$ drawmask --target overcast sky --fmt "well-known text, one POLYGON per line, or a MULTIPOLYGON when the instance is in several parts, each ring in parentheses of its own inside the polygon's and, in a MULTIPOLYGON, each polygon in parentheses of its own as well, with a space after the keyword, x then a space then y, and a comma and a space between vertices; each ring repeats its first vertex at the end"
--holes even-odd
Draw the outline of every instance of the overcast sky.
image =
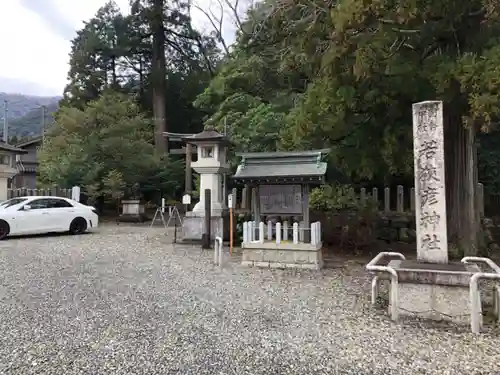
MULTIPOLYGON (((67 79, 70 43, 78 29, 82 28, 83 22, 92 18, 96 11, 108 1, 105 0, 3 0, 0 15, 0 45, 2 49, 0 56, 0 91, 36 95, 61 95, 67 79)), ((200 13, 193 15, 195 26, 202 29, 207 29, 207 22, 200 13)), ((114 0, 126 14, 128 10, 129 0, 114 0)), ((199 0, 199 4, 210 2, 210 0, 199 0)))

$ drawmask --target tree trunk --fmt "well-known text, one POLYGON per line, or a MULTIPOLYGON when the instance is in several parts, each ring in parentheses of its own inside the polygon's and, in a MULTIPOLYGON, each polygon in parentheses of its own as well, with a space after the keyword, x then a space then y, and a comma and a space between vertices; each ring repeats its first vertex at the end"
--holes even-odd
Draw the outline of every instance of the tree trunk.
POLYGON ((155 146, 158 153, 163 154, 168 153, 167 143, 163 133, 167 131, 166 112, 166 99, 165 95, 166 81, 165 37, 165 30, 163 21, 164 15, 163 11, 164 7, 164 0, 154 0, 151 19, 151 28, 153 36, 152 61, 152 79, 153 111, 155 126, 155 146))
POLYGON ((445 129, 445 159, 447 210, 447 217, 448 241, 461 253, 465 255, 476 255, 478 251, 479 215, 476 198, 477 176, 477 153, 475 141, 475 129, 463 126, 461 115, 457 114, 452 114, 446 117, 447 121, 445 129))

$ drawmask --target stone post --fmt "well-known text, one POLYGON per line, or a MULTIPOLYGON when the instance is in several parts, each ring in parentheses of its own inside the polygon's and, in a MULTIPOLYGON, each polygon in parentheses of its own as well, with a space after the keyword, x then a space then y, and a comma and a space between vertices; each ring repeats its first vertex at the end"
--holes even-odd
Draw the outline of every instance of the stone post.
POLYGON ((426 101, 413 104, 414 167, 415 173, 415 204, 417 239, 417 257, 419 261, 431 263, 448 263, 448 255, 445 180, 444 148, 443 125, 443 105, 441 101, 426 101))
POLYGON ((204 232, 202 235, 202 249, 209 249, 211 240, 211 189, 205 189, 204 191, 205 205, 204 210, 205 208, 204 223, 204 232))

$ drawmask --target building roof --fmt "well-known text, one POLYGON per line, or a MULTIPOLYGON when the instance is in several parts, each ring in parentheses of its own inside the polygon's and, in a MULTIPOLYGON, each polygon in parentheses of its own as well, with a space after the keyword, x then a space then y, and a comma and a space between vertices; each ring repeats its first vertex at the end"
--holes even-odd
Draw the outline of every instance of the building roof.
POLYGON ((168 141, 177 142, 182 142, 184 138, 193 136, 196 134, 184 133, 164 132, 163 131, 163 135, 168 141))
POLYGON ((212 127, 207 127, 200 133, 184 137, 183 140, 187 143, 192 143, 194 144, 202 142, 228 143, 228 140, 226 136, 218 132, 212 127))
POLYGON ((292 183, 297 182, 318 183, 322 183, 327 170, 327 163, 323 161, 323 157, 328 153, 328 150, 317 150, 313 151, 289 152, 240 153, 236 155, 242 159, 233 178, 239 182, 260 183, 292 183))
POLYGON ((23 154, 27 153, 27 151, 12 145, 6 143, 2 141, 0 141, 0 150, 7 151, 17 154, 23 154))
POLYGON ((16 166, 21 173, 36 173, 38 168, 39 163, 37 162, 32 162, 19 160, 19 161, 16 162, 16 166))
POLYGON ((38 136, 31 139, 20 143, 16 145, 16 147, 21 148, 29 146, 33 144, 40 143, 43 141, 43 137, 42 136, 38 136))

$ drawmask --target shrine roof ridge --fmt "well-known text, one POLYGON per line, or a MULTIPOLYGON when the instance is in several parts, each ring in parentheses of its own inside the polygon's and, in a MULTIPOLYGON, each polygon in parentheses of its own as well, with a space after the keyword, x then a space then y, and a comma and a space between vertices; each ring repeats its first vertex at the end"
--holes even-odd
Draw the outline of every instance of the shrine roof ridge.
MULTIPOLYGON (((236 153, 236 156, 242 157, 247 161, 254 159, 272 159, 275 161, 276 158, 297 158, 312 157, 323 156, 329 153, 330 149, 320 149, 318 150, 299 151, 295 151, 287 152, 289 151, 267 152, 254 152, 240 153, 236 153)), ((261 162, 262 160, 258 161, 261 162)))
POLYGON ((320 159, 330 150, 314 150, 312 151, 284 152, 243 153, 237 153, 242 159, 232 179, 243 181, 268 181, 277 179, 285 181, 290 180, 296 181, 300 180, 317 183, 321 183, 326 172, 328 164, 320 159))

